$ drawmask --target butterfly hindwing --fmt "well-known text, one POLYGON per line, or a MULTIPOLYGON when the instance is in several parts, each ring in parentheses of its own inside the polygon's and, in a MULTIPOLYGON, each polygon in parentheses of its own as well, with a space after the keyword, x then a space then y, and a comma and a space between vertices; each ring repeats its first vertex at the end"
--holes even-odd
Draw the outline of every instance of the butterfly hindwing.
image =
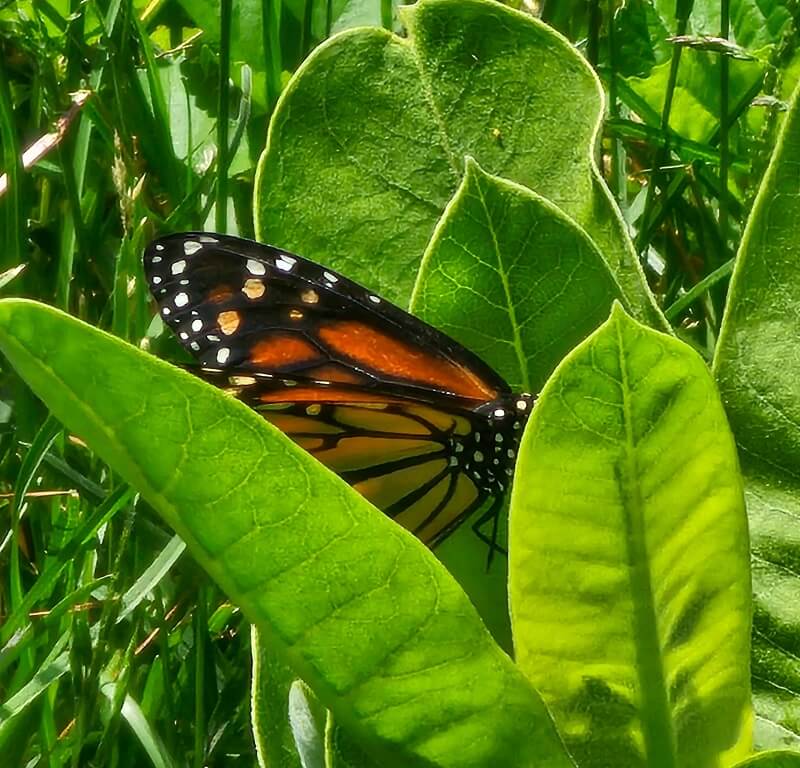
POLYGON ((505 485, 510 464, 507 446, 493 439, 487 418, 462 410, 449 410, 399 398, 388 402, 343 400, 337 397, 321 402, 322 397, 331 394, 330 389, 320 389, 319 397, 306 400, 294 399, 295 388, 288 391, 273 380, 209 370, 203 377, 242 400, 344 479, 379 508, 428 544, 434 545, 490 497, 486 483, 480 481, 489 471, 500 485, 505 485), (478 448, 485 444, 485 460, 478 448), (476 456, 489 468, 479 467, 476 456))

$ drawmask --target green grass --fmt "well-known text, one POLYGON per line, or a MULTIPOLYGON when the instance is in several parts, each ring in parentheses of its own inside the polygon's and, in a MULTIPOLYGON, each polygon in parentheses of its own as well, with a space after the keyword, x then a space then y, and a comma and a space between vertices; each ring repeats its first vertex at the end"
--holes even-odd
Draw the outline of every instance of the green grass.
MULTIPOLYGON (((177 350, 153 317, 140 265, 142 247, 159 232, 209 228, 251 235, 255 166, 265 142, 267 120, 290 74, 335 25, 346 3, 317 0, 289 4, 274 0, 246 4, 260 10, 250 49, 233 35, 226 1, 219 20, 205 5, 179 2, 38 0, 0 3, 0 156, 9 187, 0 199, 0 295, 34 297, 153 351, 174 357, 177 350), (91 92, 53 149, 24 170, 21 151, 55 128, 82 88, 91 92)), ((238 611, 190 558, 157 515, 51 416, 4 361, 0 360, 0 754, 8 766, 253 766, 256 760, 249 715, 250 631, 238 611)), ((679 58, 720 56, 663 44, 652 60, 644 42, 633 48, 637 27, 628 11, 611 22, 610 3, 541 2, 544 19, 561 30, 595 63, 612 103, 602 145, 602 167, 630 228, 651 286, 670 323, 709 360, 713 355, 735 251, 797 70, 797 33, 788 21, 769 50, 757 49, 768 77, 754 83, 740 78, 737 60, 727 61, 706 82, 709 125, 701 137, 682 132, 688 106, 680 97, 679 58), (660 85, 652 70, 674 61, 660 94, 661 108, 647 99, 660 85), (757 96, 775 97, 768 107, 750 105, 757 96)), ((388 28, 397 23, 392 2, 374 0, 372 14, 388 28)), ((684 32, 682 19, 671 19, 670 33, 684 32)))

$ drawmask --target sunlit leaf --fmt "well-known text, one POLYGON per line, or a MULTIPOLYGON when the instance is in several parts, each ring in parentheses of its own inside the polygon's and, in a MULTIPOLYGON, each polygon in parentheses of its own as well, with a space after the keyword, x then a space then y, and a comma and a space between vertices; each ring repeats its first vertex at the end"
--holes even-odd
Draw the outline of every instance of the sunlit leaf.
POLYGON ((186 542, 193 555, 268 638, 367 752, 389 765, 483 766, 508 764, 565 768, 570 764, 546 710, 530 684, 491 639, 465 594, 426 548, 250 409, 196 378, 52 308, 20 299, 0 302, 0 348, 29 385, 58 418, 143 495, 186 542))
POLYGON ((702 359, 685 344, 637 324, 617 306, 608 322, 567 357, 549 381, 535 407, 520 450, 510 518, 510 594, 516 658, 549 705, 569 749, 581 766, 709 768, 743 758, 750 750, 752 722, 749 670, 751 602, 747 524, 735 446, 714 384, 702 359))

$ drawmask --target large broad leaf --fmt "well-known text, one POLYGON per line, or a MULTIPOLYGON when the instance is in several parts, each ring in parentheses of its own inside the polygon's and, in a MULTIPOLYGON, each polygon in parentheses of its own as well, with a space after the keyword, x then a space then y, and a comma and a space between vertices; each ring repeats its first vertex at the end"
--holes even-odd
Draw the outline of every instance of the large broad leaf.
MULTIPOLYGON (((607 317, 613 300, 623 295, 603 258, 586 234, 557 207, 522 186, 485 173, 469 158, 462 183, 438 225, 424 257, 411 304, 412 311, 465 344, 498 370, 517 391, 538 392, 560 359, 607 317)), ((510 648, 507 602, 506 558, 496 557, 487 575, 481 567, 486 558, 485 546, 467 524, 437 549, 437 554, 465 587, 498 642, 510 648)))
POLYGON ((72 430, 140 492, 182 536, 196 558, 269 638, 367 752, 389 766, 570 766, 552 723, 536 692, 491 639, 463 591, 427 549, 247 407, 188 374, 53 309, 27 301, 0 301, 0 348, 37 395, 72 430))
POLYGON ((256 230, 259 237, 329 263, 402 305, 408 301, 421 256, 438 220, 462 179, 465 155, 473 155, 486 170, 525 185, 557 204, 589 233, 605 255, 636 316, 661 323, 618 214, 598 174, 593 155, 603 109, 603 92, 594 73, 567 41, 531 17, 487 0, 425 0, 403 11, 409 37, 400 38, 380 29, 360 29, 338 35, 316 50, 292 78, 272 117, 267 147, 259 165, 256 194, 256 230))
MULTIPOLYGON (((718 125, 720 110, 720 54, 689 49, 682 52, 670 115, 670 127, 680 135, 693 140, 704 142, 710 139, 718 125)), ((655 67, 647 78, 629 78, 629 84, 656 112, 661 113, 670 75, 670 61, 655 67)), ((738 110, 737 99, 744 98, 764 77, 765 64, 760 61, 731 60, 729 64, 730 93, 738 110)), ((759 53, 766 60, 766 50, 759 53)))
POLYGON ((757 755, 737 764, 736 768, 800 768, 800 753, 782 750, 776 750, 757 755))
POLYGON ((765 744, 789 743, 800 746, 800 553, 800 313, 800 243, 797 223, 800 219, 800 104, 797 90, 784 123, 772 161, 762 183, 741 244, 713 367, 739 448, 745 479, 752 545, 755 600, 753 678, 756 711, 759 718, 758 742, 765 744))
POLYGON ((640 326, 616 306, 609 321, 564 360, 546 386, 534 410, 520 450, 510 520, 510 591, 515 648, 518 662, 548 703, 570 750, 581 766, 623 765, 627 768, 710 768, 739 760, 749 752, 752 722, 749 669, 751 603, 747 522, 734 442, 712 380, 701 358, 684 343, 640 326))
MULTIPOLYGON (((484 173, 473 159, 468 159, 464 179, 441 219, 426 252, 411 303, 412 311, 462 342, 496 368, 518 390, 537 392, 562 356, 606 318, 613 299, 622 295, 604 260, 587 235, 558 208, 520 185, 484 173)), ((465 587, 498 642, 509 649, 511 644, 506 594, 506 558, 496 558, 487 574, 475 565, 485 562, 485 546, 466 524, 437 549, 437 555, 465 587)), ((502 525, 500 539, 506 538, 502 525)))
MULTIPOLYGON (((690 4, 673 0, 637 0, 622 5, 614 16, 618 57, 616 63, 622 73, 628 75, 647 75, 653 65, 666 63, 672 55, 672 46, 666 39, 676 33, 676 6, 690 4)), ((792 24, 792 13, 787 6, 786 0, 733 0, 730 13, 731 41, 753 53, 780 42, 792 24)), ((693 0, 686 32, 698 36, 718 36, 721 28, 721 3, 717 0, 693 0)), ((719 74, 714 81, 712 73, 708 71, 706 83, 710 86, 707 95, 714 98, 718 95, 719 74)))
POLYGON ((424 257, 411 304, 412 311, 436 327, 446 331, 493 366, 516 390, 538 392, 561 358, 605 320, 614 300, 624 296, 601 253, 581 228, 553 204, 520 185, 487 174, 469 158, 462 183, 438 225, 424 257))

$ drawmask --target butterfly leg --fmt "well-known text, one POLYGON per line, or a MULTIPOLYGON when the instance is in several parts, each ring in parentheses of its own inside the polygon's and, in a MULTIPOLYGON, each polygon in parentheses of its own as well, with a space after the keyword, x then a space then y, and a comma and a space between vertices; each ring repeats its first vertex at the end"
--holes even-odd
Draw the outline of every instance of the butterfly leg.
POLYGON ((507 556, 507 550, 498 543, 499 525, 500 516, 503 510, 504 500, 502 496, 493 498, 491 505, 487 509, 472 526, 472 529, 479 539, 488 545, 488 550, 486 568, 488 573, 496 551, 507 556), (487 536, 481 528, 491 519, 492 525, 491 535, 487 536))

